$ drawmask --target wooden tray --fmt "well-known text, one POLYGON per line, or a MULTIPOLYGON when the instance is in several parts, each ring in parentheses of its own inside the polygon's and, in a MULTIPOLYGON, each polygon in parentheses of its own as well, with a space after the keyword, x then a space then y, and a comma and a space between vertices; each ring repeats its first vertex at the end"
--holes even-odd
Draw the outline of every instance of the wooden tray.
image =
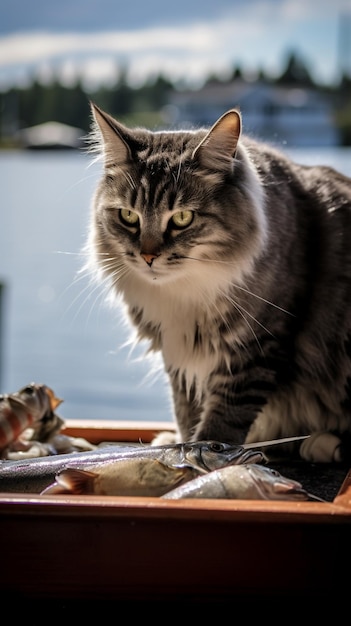
MULTIPOLYGON (((312 502, 220 500, 194 500, 172 501, 144 497, 62 496, 48 496, 0 493, 0 547, 1 551, 0 588, 4 597, 29 601, 55 600, 56 609, 73 601, 104 602, 139 601, 143 603, 164 601, 207 602, 231 602, 235 599, 289 597, 326 598, 341 597, 351 553, 351 474, 350 470, 333 502, 327 503, 312 502)), ((66 421, 65 434, 82 437, 94 443, 104 441, 149 442, 159 430, 170 429, 169 423, 66 421)))

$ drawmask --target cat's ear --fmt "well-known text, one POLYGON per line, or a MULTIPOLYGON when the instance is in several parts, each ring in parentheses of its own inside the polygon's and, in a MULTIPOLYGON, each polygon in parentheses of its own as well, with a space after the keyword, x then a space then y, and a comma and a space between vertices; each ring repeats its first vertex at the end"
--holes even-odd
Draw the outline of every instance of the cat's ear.
POLYGON ((117 164, 122 165, 131 161, 131 151, 126 138, 123 137, 123 131, 124 127, 114 120, 114 118, 105 112, 92 102, 90 104, 93 117, 95 124, 95 133, 97 130, 102 139, 105 165, 117 164))
POLYGON ((201 166, 213 170, 227 170, 232 168, 232 160, 236 153, 238 141, 241 133, 241 114, 236 110, 231 110, 221 116, 193 152, 193 158, 198 160, 201 166))

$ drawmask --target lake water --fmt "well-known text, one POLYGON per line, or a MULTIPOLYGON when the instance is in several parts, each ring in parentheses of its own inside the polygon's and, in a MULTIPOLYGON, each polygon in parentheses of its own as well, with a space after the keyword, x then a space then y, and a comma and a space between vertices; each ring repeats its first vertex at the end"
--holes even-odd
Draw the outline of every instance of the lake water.
MULTIPOLYGON (((14 392, 31 381, 48 384, 64 401, 58 412, 65 419, 172 420, 169 386, 161 368, 157 376, 151 375, 153 365, 143 355, 143 350, 132 351, 124 345, 128 338, 128 331, 118 310, 110 308, 105 301, 103 291, 90 283, 88 277, 79 272, 85 262, 81 252, 86 236, 91 200, 100 172, 100 164, 91 165, 89 157, 79 152, 32 152, 2 151, 0 155, 0 186, 2 190, 0 244, 0 281, 3 285, 2 292, 0 362, 0 393, 14 392)), ((351 148, 306 149, 288 150, 295 159, 308 164, 320 163, 332 165, 351 177, 351 148)))

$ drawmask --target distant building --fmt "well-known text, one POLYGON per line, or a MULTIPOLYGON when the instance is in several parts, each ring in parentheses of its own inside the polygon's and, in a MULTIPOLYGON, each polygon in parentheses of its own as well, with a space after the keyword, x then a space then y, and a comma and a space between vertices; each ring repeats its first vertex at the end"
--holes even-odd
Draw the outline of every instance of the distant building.
POLYGON ((22 147, 30 149, 76 149, 82 147, 83 143, 83 138, 86 133, 82 129, 53 121, 26 128, 18 131, 16 135, 22 147))
POLYGON ((259 81, 250 83, 241 79, 228 83, 210 82, 197 91, 173 92, 169 103, 174 111, 174 123, 184 126, 210 126, 226 111, 233 108, 239 108, 243 117, 244 132, 251 136, 276 144, 286 144, 290 146, 334 146, 340 144, 340 136, 334 123, 332 102, 327 95, 312 87, 282 86, 259 81))

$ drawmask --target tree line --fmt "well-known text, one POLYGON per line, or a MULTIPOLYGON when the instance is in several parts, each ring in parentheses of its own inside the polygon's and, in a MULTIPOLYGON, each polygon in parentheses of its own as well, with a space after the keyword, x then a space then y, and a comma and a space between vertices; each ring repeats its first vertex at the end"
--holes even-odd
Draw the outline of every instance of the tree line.
MULTIPOLYGON (((126 71, 122 71, 112 88, 100 87, 93 92, 87 92, 80 81, 69 87, 64 85, 58 80, 54 80, 49 84, 42 84, 36 79, 26 88, 14 87, 0 93, 0 145, 15 145, 16 131, 49 121, 56 121, 76 127, 88 132, 91 121, 89 100, 96 102, 99 106, 126 123, 146 124, 150 127, 157 126, 162 108, 167 105, 174 90, 178 91, 182 88, 161 75, 145 81, 143 85, 134 87, 128 83, 126 71)), ((278 85, 308 87, 329 94, 333 105, 335 122, 340 132, 343 145, 351 145, 351 76, 343 75, 338 86, 321 86, 316 83, 305 65, 297 55, 292 53, 289 57, 285 68, 281 75, 274 79, 259 71, 256 79, 278 85)), ((245 79, 239 67, 235 67, 231 75, 224 79, 211 74, 205 82, 229 82, 245 79)))

